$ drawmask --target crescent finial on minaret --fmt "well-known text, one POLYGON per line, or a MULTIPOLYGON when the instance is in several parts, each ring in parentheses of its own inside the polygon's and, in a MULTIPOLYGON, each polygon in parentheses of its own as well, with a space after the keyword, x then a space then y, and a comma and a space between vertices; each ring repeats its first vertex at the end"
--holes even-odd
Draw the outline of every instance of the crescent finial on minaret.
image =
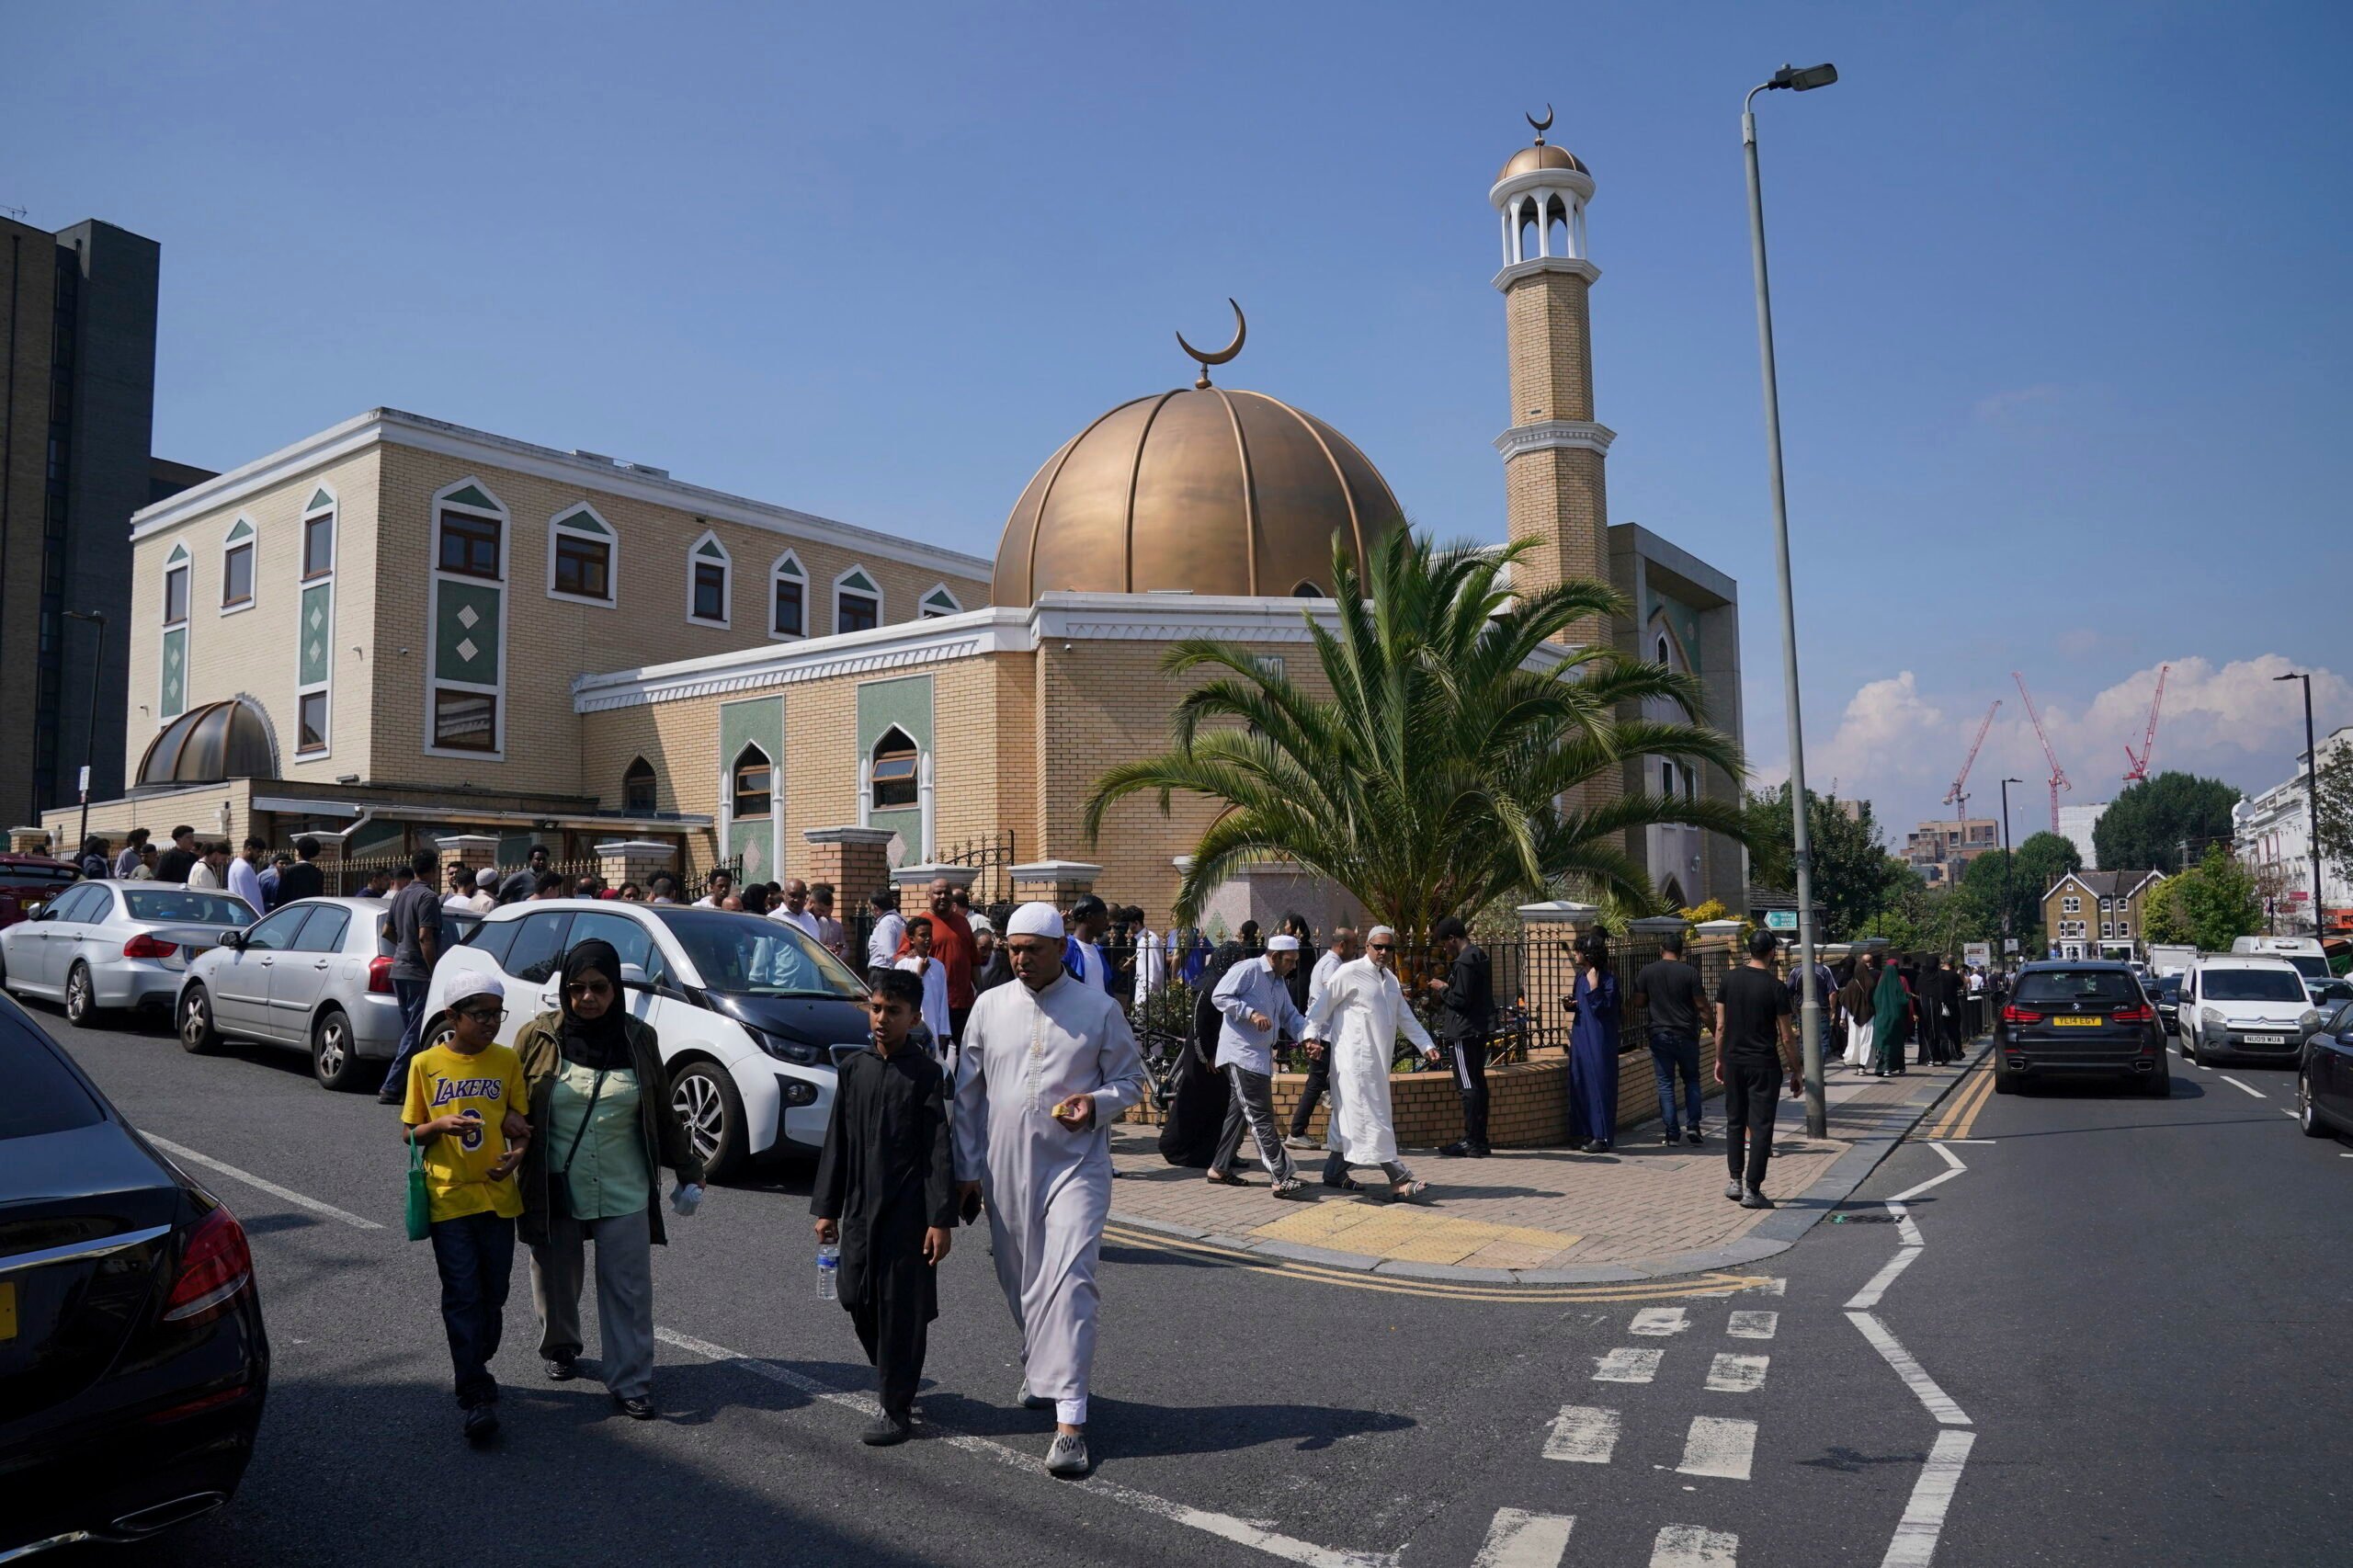
POLYGON ((1544 133, 1552 128, 1554 119, 1552 107, 1549 102, 1540 119, 1533 115, 1524 116, 1536 132, 1535 144, 1540 145, 1545 144, 1544 133))
POLYGON ((1238 302, 1229 297, 1229 304, 1234 315, 1236 329, 1231 343, 1218 351, 1203 351, 1189 344, 1179 330, 1176 335, 1180 347, 1200 364, 1200 373, 1196 384, 1197 391, 1210 388, 1209 367, 1228 363, 1240 352, 1246 336, 1246 322, 1238 302))

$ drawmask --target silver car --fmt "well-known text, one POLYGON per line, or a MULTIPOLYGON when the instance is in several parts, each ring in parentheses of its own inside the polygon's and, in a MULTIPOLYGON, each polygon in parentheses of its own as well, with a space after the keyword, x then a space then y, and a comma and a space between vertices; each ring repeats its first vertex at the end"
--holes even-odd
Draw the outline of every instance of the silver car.
POLYGON ((83 881, 66 888, 32 917, 0 930, 0 984, 14 993, 63 1001, 69 1020, 77 1026, 91 1025, 108 1010, 171 1006, 192 957, 221 940, 223 931, 251 923, 255 914, 244 900, 224 892, 145 881, 83 881))
POLYGON ((229 1039, 306 1048, 318 1082, 328 1089, 371 1090, 379 1085, 401 1040, 402 1021, 390 973, 392 947, 381 934, 390 905, 381 898, 311 898, 287 904, 243 930, 224 934, 222 944, 191 961, 179 980, 176 1015, 180 1043, 189 1053, 210 1053, 229 1039))

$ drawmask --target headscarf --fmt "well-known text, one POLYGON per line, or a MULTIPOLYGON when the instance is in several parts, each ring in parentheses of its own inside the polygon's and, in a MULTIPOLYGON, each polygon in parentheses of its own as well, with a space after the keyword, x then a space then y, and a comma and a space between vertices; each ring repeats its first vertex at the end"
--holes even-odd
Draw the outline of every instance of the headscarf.
POLYGON ((1875 1028, 1883 1040, 1893 1040, 1906 1013, 1908 995, 1897 968, 1892 963, 1881 968, 1878 983, 1872 999, 1875 1028))
POLYGON ((559 1048, 564 1060, 597 1071, 625 1068, 632 1064, 626 1029, 627 1010, 621 986, 621 965, 616 948, 602 939, 589 938, 574 945, 565 955, 561 971, 559 1048), (592 971, 607 977, 614 994, 604 1013, 594 1020, 580 1017, 574 1010, 571 984, 592 971))

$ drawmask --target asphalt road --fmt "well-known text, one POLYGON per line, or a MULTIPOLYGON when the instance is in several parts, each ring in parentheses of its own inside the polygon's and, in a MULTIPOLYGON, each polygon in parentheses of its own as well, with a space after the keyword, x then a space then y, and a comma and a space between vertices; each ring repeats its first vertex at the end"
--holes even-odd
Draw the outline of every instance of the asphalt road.
POLYGON ((1365 1288, 1133 1238, 1108 1247, 1088 1483, 1043 1477, 1044 1417, 1015 1406, 1015 1340, 974 1230, 947 1263, 922 1411, 930 1438, 884 1452, 854 1443, 870 1378, 843 1312, 815 1299, 803 1169, 715 1193, 656 1258, 660 1422, 620 1419, 595 1381, 541 1382, 522 1263, 510 1303, 504 1438, 478 1453, 459 1439, 429 1254, 398 1229, 404 1160, 391 1110, 315 1088, 301 1056, 256 1048, 190 1059, 158 1024, 78 1031, 34 1006, 141 1127, 282 1192, 198 1165, 251 1232, 278 1360, 259 1453, 233 1507, 161 1542, 97 1559, 127 1564, 393 1564, 460 1555, 522 1562, 764 1561, 858 1564, 1380 1564, 1540 1568, 1588 1564, 2299 1562, 2329 1560, 2342 1539, 2343 1326, 2353 1280, 2341 1215, 2353 1147, 2302 1139, 2289 1119, 2286 1073, 2226 1069, 2264 1098, 2179 1062, 2169 1102, 2070 1093, 1991 1100, 1965 1144, 1904 1144, 1843 1210, 1729 1297, 1667 1283, 1494 1301, 1489 1291, 1365 1288), (1909 1251, 1868 1312, 1877 1346, 1848 1304, 1909 1251), (1896 1215, 1880 1201, 1943 1176, 1896 1215))

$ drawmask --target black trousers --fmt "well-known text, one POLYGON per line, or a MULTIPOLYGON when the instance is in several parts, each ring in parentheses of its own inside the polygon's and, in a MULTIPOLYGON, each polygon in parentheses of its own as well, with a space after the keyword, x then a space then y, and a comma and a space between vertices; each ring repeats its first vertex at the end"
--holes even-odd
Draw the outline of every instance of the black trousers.
POLYGON ((500 1346, 515 1247, 516 1221, 485 1211, 431 1223, 430 1238, 441 1286, 441 1307, 453 1368, 456 1394, 462 1408, 496 1402, 499 1388, 488 1367, 500 1346))
POLYGON ((1304 1088, 1290 1119, 1289 1131, 1291 1137, 1305 1137, 1314 1109, 1328 1091, 1331 1049, 1327 1044, 1320 1054, 1310 1058, 1304 1088))
POLYGON ((1781 1063, 1757 1064, 1728 1059, 1723 1065, 1725 1091, 1723 1112, 1728 1175, 1751 1188, 1761 1189, 1770 1156, 1772 1134, 1784 1080, 1781 1063))
POLYGON ((927 1349, 927 1304, 913 1291, 892 1290, 879 1282, 870 1301, 847 1307, 859 1341, 879 1376, 878 1400, 885 1415, 903 1423, 909 1418, 927 1349))
POLYGON ((1488 1100, 1483 1044, 1477 1040, 1452 1040, 1449 1042, 1453 1060, 1453 1071, 1462 1108, 1465 1143, 1475 1149, 1488 1148, 1488 1100))

